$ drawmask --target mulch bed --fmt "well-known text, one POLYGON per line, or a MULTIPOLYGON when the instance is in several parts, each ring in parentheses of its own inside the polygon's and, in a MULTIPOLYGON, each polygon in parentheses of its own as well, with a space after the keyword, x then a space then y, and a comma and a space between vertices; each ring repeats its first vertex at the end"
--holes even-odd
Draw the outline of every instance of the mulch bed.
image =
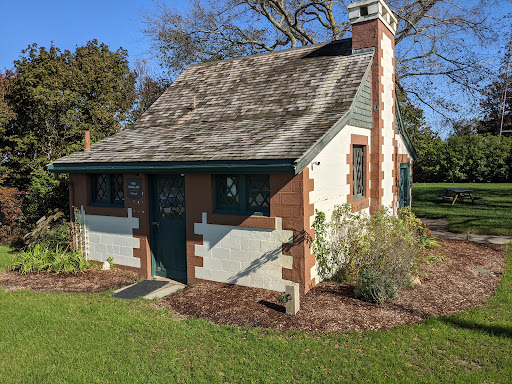
POLYGON ((25 275, 21 275, 16 271, 0 271, 0 290, 3 285, 6 291, 10 291, 26 289, 42 292, 99 292, 128 285, 134 282, 139 276, 133 272, 116 268, 114 269, 105 271, 92 269, 76 275, 71 274, 35 273, 25 275))
POLYGON ((301 308, 296 316, 286 315, 284 304, 278 301, 279 293, 267 290, 210 282, 194 285, 161 300, 158 305, 169 308, 186 317, 190 316, 206 318, 216 323, 286 330, 315 331, 324 332, 339 331, 344 332, 386 329, 405 324, 418 323, 431 316, 449 315, 462 310, 480 305, 493 294, 503 271, 504 263, 504 253, 500 246, 479 244, 470 242, 453 240, 440 240, 441 248, 425 251, 424 256, 435 255, 445 257, 445 261, 424 265, 420 268, 420 277, 422 284, 413 289, 404 289, 394 301, 380 305, 364 302, 353 297, 353 286, 324 281, 306 295, 301 297, 301 308))

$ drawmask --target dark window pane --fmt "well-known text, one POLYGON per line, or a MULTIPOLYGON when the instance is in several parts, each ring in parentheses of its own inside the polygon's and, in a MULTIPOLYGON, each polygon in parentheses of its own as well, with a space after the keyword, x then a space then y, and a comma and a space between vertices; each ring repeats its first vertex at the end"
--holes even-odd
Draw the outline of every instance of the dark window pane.
POLYGON ((117 203, 123 202, 124 200, 124 189, 123 176, 119 174, 117 175, 111 175, 111 186, 112 202, 117 203))
POLYGON ((364 156, 364 146, 354 146, 353 149, 353 192, 354 200, 362 199, 365 195, 364 183, 365 179, 364 168, 365 161, 364 156))
POLYGON ((177 175, 168 175, 170 176, 160 177, 158 183, 158 193, 159 199, 160 217, 165 218, 179 220, 185 219, 185 200, 184 177, 177 175))
POLYGON ((247 175, 247 186, 248 208, 249 211, 255 211, 268 212, 270 205, 270 190, 269 175, 247 175))
POLYGON ((239 177, 231 175, 220 175, 216 177, 216 189, 217 207, 223 209, 229 209, 240 210, 240 200, 239 177))
POLYGON ((107 201, 107 181, 108 175, 104 174, 99 174, 101 175, 95 175, 93 195, 93 200, 98 201, 107 201))

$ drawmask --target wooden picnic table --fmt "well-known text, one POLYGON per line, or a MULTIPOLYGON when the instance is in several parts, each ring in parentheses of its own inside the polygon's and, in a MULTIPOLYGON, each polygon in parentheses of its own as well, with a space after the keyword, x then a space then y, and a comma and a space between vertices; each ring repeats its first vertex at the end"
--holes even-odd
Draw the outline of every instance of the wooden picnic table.
POLYGON ((481 197, 473 195, 473 190, 466 189, 460 188, 445 188, 445 194, 441 195, 438 196, 442 197, 443 201, 451 201, 452 205, 456 202, 459 197, 463 202, 464 198, 470 198, 473 204, 475 204, 475 200, 481 199, 481 197))

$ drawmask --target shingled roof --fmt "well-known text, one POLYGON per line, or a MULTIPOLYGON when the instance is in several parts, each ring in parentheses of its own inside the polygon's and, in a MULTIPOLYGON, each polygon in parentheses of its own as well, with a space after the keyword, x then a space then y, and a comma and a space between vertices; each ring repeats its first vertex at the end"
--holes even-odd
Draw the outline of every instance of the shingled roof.
POLYGON ((373 49, 352 53, 351 39, 329 43, 312 45, 293 49, 195 65, 188 68, 138 120, 133 127, 111 136, 91 146, 91 150, 76 152, 57 160, 49 166, 49 170, 60 171, 74 164, 84 166, 100 163, 114 164, 127 163, 249 161, 258 160, 269 161, 285 159, 296 162, 329 133, 336 124, 346 117, 353 106, 356 95, 372 62, 373 49), (196 99, 196 108, 192 109, 194 95, 196 99))

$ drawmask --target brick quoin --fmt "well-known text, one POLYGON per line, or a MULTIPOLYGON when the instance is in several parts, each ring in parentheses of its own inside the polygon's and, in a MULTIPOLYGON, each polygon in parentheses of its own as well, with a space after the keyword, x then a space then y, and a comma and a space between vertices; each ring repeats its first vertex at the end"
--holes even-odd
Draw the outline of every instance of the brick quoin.
MULTIPOLYGON (((371 20, 352 24, 352 49, 375 48, 375 54, 371 70, 372 106, 378 106, 378 109, 372 107, 372 118, 373 128, 371 132, 371 152, 370 161, 371 165, 370 174, 371 186, 370 197, 370 213, 373 214, 382 204, 382 199, 384 191, 382 185, 384 174, 382 165, 383 161, 382 147, 384 142, 383 132, 384 122, 381 116, 381 112, 384 106, 381 97, 384 91, 384 87, 381 83, 381 79, 383 75, 383 69, 381 65, 383 55, 383 51, 381 47, 381 40, 383 35, 388 36, 392 43, 393 53, 395 48, 393 33, 378 19, 371 20)), ((393 72, 392 82, 396 80, 393 72)), ((395 129, 395 121, 393 121, 393 132, 395 129)), ((393 56, 393 65, 394 63, 394 54, 393 56)))
POLYGON ((304 294, 314 287, 316 280, 311 278, 311 269, 315 264, 315 257, 310 251, 311 242, 314 238, 314 232, 310 227, 310 217, 314 215, 314 206, 309 203, 309 192, 313 191, 314 186, 313 179, 309 179, 309 170, 307 167, 304 171, 297 175, 271 175, 270 181, 271 197, 270 207, 272 216, 282 217, 283 230, 289 230, 293 231, 293 244, 283 243, 282 248, 282 253, 293 257, 292 269, 283 268, 282 273, 283 279, 292 281, 299 284, 301 294, 304 294))

